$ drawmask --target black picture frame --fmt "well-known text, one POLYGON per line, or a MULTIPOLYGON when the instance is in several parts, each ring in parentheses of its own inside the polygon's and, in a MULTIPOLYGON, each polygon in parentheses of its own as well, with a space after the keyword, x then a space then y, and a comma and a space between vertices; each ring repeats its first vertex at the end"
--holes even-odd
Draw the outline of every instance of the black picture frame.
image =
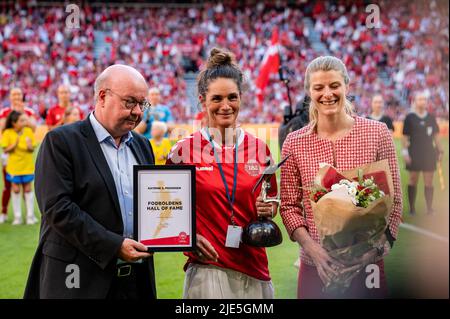
MULTIPOLYGON (((190 210, 190 225, 189 229, 190 233, 190 245, 149 245, 145 243, 148 252, 175 252, 192 251, 196 250, 196 216, 195 212, 196 206, 196 170, 194 165, 133 165, 133 210, 134 218, 133 222, 134 234, 134 240, 141 242, 141 236, 139 224, 142 212, 140 212, 140 192, 139 177, 142 172, 153 174, 164 172, 171 174, 172 180, 174 174, 185 174, 188 172, 190 176, 189 187, 190 197, 190 203, 188 207, 190 210)), ((176 185, 177 181, 171 180, 171 185, 176 185)))

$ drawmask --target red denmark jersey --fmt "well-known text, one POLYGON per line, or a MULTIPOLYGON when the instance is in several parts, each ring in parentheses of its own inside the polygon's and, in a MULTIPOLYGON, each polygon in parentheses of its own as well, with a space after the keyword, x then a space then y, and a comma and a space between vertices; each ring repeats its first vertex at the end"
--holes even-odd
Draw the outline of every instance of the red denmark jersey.
MULTIPOLYGON (((55 105, 49 109, 46 118, 46 124, 52 126, 57 124, 64 116, 64 115, 66 108, 62 107, 58 105, 55 105)), ((84 114, 80 108, 78 108, 80 112, 80 119, 84 119, 84 114)))
MULTIPOLYGON (((166 164, 188 164, 196 166, 196 221, 197 233, 205 237, 213 246, 219 255, 218 262, 207 262, 213 265, 241 272, 257 279, 266 281, 270 280, 267 257, 265 249, 246 245, 241 242, 239 248, 230 248, 225 246, 228 225, 231 225, 231 211, 224 185, 206 130, 202 130, 178 142, 172 149, 166 164)), ((238 158, 237 181, 234 206, 234 217, 235 223, 243 228, 250 222, 257 220, 256 205, 256 199, 260 192, 261 186, 252 194, 252 189, 258 180, 267 163, 271 158, 269 149, 263 141, 241 130, 238 140, 238 158)), ((222 159, 222 166, 230 194, 233 186, 234 164, 234 146, 220 146, 215 143, 215 149, 218 157, 222 159)), ((271 187, 268 195, 273 196, 277 194, 276 176, 272 176, 271 187)), ((185 253, 189 258, 184 268, 190 263, 201 263, 193 253, 185 253)))
MULTIPOLYGON (((5 118, 11 113, 12 109, 11 107, 7 107, 0 110, 0 119, 5 118)), ((28 115, 29 116, 35 117, 35 113, 34 110, 28 107, 24 107, 24 113, 28 115)))

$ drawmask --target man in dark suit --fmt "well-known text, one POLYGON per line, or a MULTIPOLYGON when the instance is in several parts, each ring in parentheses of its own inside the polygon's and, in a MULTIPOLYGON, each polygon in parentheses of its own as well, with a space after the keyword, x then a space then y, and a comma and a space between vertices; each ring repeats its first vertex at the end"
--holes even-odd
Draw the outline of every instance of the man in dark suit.
POLYGON ((136 69, 124 65, 113 65, 104 70, 96 80, 94 89, 96 102, 94 111, 83 121, 57 128, 46 135, 37 157, 35 186, 36 196, 42 215, 39 245, 32 263, 24 298, 104 298, 121 299, 156 298, 153 258, 146 250, 145 246, 133 240, 132 173, 134 164, 154 164, 154 157, 149 141, 132 131, 141 121, 143 112, 149 105, 145 99, 148 89, 145 79, 136 69))

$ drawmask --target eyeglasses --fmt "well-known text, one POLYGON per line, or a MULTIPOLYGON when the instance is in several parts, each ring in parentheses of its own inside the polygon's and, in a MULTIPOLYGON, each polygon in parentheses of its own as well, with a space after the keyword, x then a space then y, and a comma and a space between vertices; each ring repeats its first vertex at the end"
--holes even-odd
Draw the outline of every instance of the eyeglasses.
POLYGON ((131 111, 132 110, 138 105, 139 105, 140 110, 143 112, 150 108, 151 104, 145 99, 141 101, 136 100, 135 98, 129 97, 127 98, 120 95, 116 93, 110 89, 105 89, 105 91, 109 91, 114 94, 118 96, 124 103, 125 108, 131 111))

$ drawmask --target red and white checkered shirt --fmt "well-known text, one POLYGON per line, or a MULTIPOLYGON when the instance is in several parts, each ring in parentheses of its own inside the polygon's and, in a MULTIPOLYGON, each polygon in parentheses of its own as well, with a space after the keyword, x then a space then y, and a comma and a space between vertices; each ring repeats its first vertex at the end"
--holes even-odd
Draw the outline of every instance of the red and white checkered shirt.
MULTIPOLYGON (((320 243, 318 231, 315 224, 309 197, 309 191, 305 189, 312 186, 318 171, 320 163, 328 163, 343 171, 353 169, 362 165, 384 159, 388 159, 394 186, 394 199, 388 227, 393 237, 397 238, 398 228, 401 221, 402 207, 402 199, 399 170, 393 138, 387 126, 383 123, 355 116, 355 122, 350 132, 344 137, 333 142, 319 137, 315 131, 311 132, 311 126, 309 125, 288 135, 284 143, 282 151, 282 159, 290 153, 291 156, 281 168, 281 182, 280 186, 281 202, 280 212, 284 223, 290 237, 298 227, 305 227, 314 241, 320 243)), ((310 257, 302 251, 301 256, 302 262, 314 265, 310 257)))

